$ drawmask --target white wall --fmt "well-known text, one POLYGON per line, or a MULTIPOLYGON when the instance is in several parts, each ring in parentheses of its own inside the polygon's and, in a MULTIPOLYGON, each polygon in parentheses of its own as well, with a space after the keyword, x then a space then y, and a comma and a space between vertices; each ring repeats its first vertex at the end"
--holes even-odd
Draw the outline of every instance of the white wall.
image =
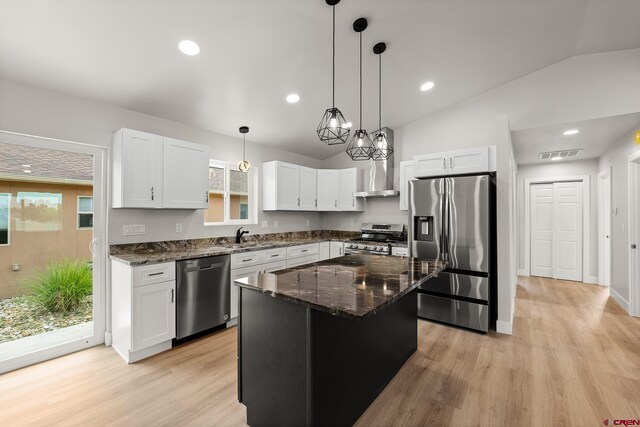
POLYGON ((598 276, 597 215, 597 175, 599 171, 597 158, 588 160, 555 162, 551 163, 519 165, 517 183, 517 207, 518 217, 517 221, 518 243, 518 269, 523 269, 525 265, 525 180, 532 178, 550 178, 583 175, 590 175, 590 223, 584 225, 589 227, 590 239, 589 262, 589 277, 584 277, 583 281, 594 281, 598 276))
POLYGON ((640 152, 640 145, 634 143, 633 136, 636 129, 640 129, 640 122, 636 128, 617 142, 600 157, 598 166, 600 172, 611 169, 612 175, 612 208, 617 210, 617 214, 613 215, 611 223, 612 233, 612 269, 611 289, 628 307, 629 297, 628 257, 630 249, 628 238, 628 156, 635 153, 640 152))
MULTIPOLYGON (((125 127, 208 145, 211 147, 211 156, 218 160, 237 162, 242 157, 242 140, 206 131, 179 123, 104 104, 89 101, 0 79, 0 129, 9 131, 111 147, 111 136, 114 131, 125 127)), ((204 211, 170 210, 109 209, 109 244, 211 237, 233 235, 237 226, 204 226, 204 211), (122 236, 123 224, 146 224, 146 234, 141 236, 122 236), (183 224, 183 233, 176 233, 174 225, 179 222, 183 224)), ((253 233, 261 233, 321 229, 321 213, 271 213, 259 211, 259 220, 257 225, 245 227, 253 233), (261 228, 261 220, 268 220, 268 228, 261 228), (274 220, 279 222, 279 228, 274 228, 274 220), (306 220, 310 220, 310 225, 306 226, 306 220)), ((320 167, 321 161, 263 145, 247 143, 247 158, 258 167, 263 161, 281 160, 311 167, 320 167)), ((251 125, 250 121, 239 125, 251 125)))

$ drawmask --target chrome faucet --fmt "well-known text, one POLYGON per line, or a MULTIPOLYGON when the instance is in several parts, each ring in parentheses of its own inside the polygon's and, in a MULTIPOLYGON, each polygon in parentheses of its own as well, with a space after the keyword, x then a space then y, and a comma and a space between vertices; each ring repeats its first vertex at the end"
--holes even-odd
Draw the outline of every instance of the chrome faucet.
POLYGON ((249 233, 249 231, 243 229, 245 228, 241 227, 236 231, 236 235, 235 242, 237 244, 241 243, 242 236, 249 233))

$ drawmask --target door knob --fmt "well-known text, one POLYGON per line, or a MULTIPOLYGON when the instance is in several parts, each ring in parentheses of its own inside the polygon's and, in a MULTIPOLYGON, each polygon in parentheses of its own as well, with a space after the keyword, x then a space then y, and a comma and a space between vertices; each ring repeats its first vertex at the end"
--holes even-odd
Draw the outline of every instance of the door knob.
POLYGON ((635 244, 631 244, 631 249, 636 249, 637 247, 637 245, 635 244))

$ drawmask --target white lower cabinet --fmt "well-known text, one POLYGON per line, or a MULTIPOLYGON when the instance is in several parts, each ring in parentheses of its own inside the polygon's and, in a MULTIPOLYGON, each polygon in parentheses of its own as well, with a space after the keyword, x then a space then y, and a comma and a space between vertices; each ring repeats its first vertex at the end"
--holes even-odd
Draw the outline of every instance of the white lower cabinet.
POLYGON ((329 259, 331 256, 330 257, 331 242, 320 242, 319 245, 319 260, 321 261, 329 259))
POLYGON ((132 266, 113 260, 111 264, 112 296, 112 346, 129 364, 171 348, 171 340, 176 337, 175 322, 175 262, 138 266, 132 266))
POLYGON ((238 315, 238 299, 239 295, 238 288, 235 284, 235 280, 244 277, 257 277, 258 273, 261 272, 261 265, 256 265, 254 266, 246 267, 234 269, 231 269, 230 273, 230 322, 227 323, 235 324, 235 320, 238 315))
POLYGON ((332 241, 331 243, 330 241, 330 258, 334 258, 339 257, 344 255, 344 242, 336 242, 332 241))

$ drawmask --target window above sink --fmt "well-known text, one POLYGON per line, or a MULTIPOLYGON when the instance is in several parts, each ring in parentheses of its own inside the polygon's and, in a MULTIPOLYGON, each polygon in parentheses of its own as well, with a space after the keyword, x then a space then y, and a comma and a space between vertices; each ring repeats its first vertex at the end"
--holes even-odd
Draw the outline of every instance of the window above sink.
POLYGON ((209 205, 204 214, 204 225, 232 225, 257 224, 257 179, 258 175, 255 167, 247 172, 239 171, 236 164, 211 160, 209 167, 209 205))

